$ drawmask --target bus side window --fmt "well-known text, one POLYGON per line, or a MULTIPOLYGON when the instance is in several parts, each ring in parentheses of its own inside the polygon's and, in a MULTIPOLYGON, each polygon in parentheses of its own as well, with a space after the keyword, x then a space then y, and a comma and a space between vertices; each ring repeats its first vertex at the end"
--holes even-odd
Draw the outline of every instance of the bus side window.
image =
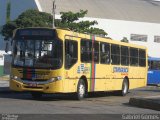
POLYGON ((99 44, 96 40, 94 43, 94 46, 92 47, 95 47, 91 49, 94 49, 94 61, 95 63, 99 63, 99 44))
POLYGON ((92 41, 85 40, 81 40, 81 61, 86 63, 90 63, 92 60, 92 41))
POLYGON ((146 66, 146 54, 145 50, 139 49, 139 66, 144 67, 146 66))
POLYGON ((77 61, 78 57, 78 43, 76 41, 70 40, 65 40, 65 67, 66 69, 70 69, 77 61))
POLYGON ((110 45, 107 43, 100 43, 100 63, 103 64, 110 64, 110 45))
POLYGON ((120 63, 120 46, 118 45, 112 44, 111 47, 111 60, 113 65, 119 65, 120 63))
POLYGON ((136 48, 130 48, 130 65, 133 66, 138 66, 139 65, 138 60, 138 49, 136 48))
POLYGON ((128 66, 129 64, 129 48, 125 46, 121 46, 121 65, 125 65, 128 66))

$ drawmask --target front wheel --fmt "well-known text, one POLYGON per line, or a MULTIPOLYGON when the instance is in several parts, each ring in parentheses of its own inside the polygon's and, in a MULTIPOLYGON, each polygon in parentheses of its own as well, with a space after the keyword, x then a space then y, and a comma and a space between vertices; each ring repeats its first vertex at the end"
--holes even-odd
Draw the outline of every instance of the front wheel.
POLYGON ((85 96, 87 91, 86 90, 86 86, 84 80, 80 79, 77 86, 77 91, 75 96, 77 100, 82 100, 85 96))

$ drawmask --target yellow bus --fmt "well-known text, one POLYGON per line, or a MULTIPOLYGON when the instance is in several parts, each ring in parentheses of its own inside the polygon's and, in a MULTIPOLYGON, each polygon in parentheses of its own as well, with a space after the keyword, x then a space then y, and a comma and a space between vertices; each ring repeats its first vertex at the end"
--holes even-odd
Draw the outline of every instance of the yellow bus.
POLYGON ((17 29, 14 34, 12 42, 13 48, 13 57, 11 71, 10 85, 10 89, 16 91, 30 91, 34 98, 39 98, 45 93, 73 93, 77 99, 82 99, 86 96, 88 92, 107 91, 116 91, 123 96, 127 94, 129 89, 131 89, 146 86, 147 78, 147 71, 148 67, 147 56, 147 51, 146 47, 117 41, 106 38, 93 35, 77 33, 66 29, 32 28, 26 28, 22 29, 17 29))

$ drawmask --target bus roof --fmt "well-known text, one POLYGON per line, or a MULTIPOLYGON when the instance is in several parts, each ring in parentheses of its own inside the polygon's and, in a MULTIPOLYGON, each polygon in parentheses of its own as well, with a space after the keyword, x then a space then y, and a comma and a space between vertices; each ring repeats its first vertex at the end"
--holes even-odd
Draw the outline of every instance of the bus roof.
MULTIPOLYGON (((147 49, 147 47, 131 43, 127 43, 116 40, 113 40, 107 37, 103 37, 98 35, 95 35, 96 39, 97 40, 102 42, 106 42, 114 44, 118 44, 119 45, 132 47, 144 49, 147 49)), ((56 28, 57 31, 63 34, 70 36, 77 37, 85 39, 91 39, 90 36, 91 38, 91 34, 80 33, 72 31, 68 29, 62 28, 56 28)), ((20 28, 16 29, 16 30, 15 32, 20 29, 24 30, 25 29, 45 29, 56 30, 52 28, 40 27, 28 27, 26 28, 20 28)), ((15 36, 15 35, 16 34, 12 35, 15 36)))

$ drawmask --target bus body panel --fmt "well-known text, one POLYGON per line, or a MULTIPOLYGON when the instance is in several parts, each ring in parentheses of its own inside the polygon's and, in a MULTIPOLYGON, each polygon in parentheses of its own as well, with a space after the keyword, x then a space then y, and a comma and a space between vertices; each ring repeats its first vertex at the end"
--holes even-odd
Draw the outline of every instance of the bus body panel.
POLYGON ((148 73, 148 79, 147 84, 150 84, 155 85, 153 84, 157 85, 160 84, 160 70, 149 70, 148 73))
POLYGON ((52 70, 34 69, 27 69, 29 70, 22 68, 12 68, 11 71, 12 72, 10 80, 10 88, 11 90, 20 91, 37 91, 46 93, 50 93, 63 92, 68 91, 64 89, 64 82, 63 71, 62 69, 56 70, 52 70), (62 80, 60 80, 53 82, 43 83, 44 82, 53 78, 57 76, 61 76, 62 78, 62 80), (43 82, 38 84, 37 84, 33 82, 37 82, 38 79, 38 82, 43 82), (15 79, 14 80, 15 75, 18 79, 15 79), (25 81, 27 82, 22 82, 25 81), (12 77, 13 75, 14 77, 12 77))
POLYGON ((147 84, 150 85, 159 85, 160 83, 160 58, 150 57, 148 59, 149 68, 148 71, 148 75, 147 84))

